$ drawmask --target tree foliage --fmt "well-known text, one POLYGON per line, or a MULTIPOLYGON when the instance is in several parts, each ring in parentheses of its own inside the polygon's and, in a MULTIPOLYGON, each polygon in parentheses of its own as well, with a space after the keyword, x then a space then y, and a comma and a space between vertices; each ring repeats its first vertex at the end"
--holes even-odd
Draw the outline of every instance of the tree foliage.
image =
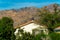
POLYGON ((16 36, 16 40, 35 40, 34 36, 35 38, 35 36, 29 33, 23 31, 23 29, 19 29, 19 30, 16 36), (22 36, 19 36, 20 35, 22 36))
POLYGON ((58 33, 52 33, 50 34, 51 40, 60 40, 60 34, 58 33))
POLYGON ((46 35, 43 33, 39 33, 36 35, 33 34, 35 33, 31 34, 28 32, 29 33, 22 31, 24 30, 20 29, 19 30, 16 36, 16 40, 43 40, 40 38, 46 38, 46 35), (20 37, 20 35, 21 35, 21 36, 20 37))
MULTIPOLYGON (((48 11, 43 12, 39 15, 41 15, 39 21, 38 19, 38 24, 44 25, 48 27, 47 28, 51 31, 53 31, 53 29, 59 26, 60 26, 60 15, 59 14, 60 10, 57 9, 58 5, 54 4, 53 6, 54 8, 54 12, 52 13, 48 11)), ((44 10, 46 10, 45 8, 44 10)))
POLYGON ((2 17, 4 18, 0 19, 0 40, 14 40, 15 38, 14 37, 14 33, 13 24, 13 20, 12 19, 7 17, 2 17))

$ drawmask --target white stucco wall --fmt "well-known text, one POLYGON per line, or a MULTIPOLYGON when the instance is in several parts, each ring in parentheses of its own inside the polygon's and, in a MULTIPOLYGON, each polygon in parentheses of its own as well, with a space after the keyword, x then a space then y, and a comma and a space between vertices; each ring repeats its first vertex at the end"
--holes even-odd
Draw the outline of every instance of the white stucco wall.
MULTIPOLYGON (((28 33, 32 34, 32 30, 34 29, 43 30, 45 34, 48 34, 48 31, 45 30, 48 30, 44 28, 46 27, 38 25, 34 23, 31 23, 27 25, 20 28, 21 30, 22 28, 24 32, 30 32, 28 33)), ((18 32, 19 28, 17 29, 16 30, 14 34, 16 35, 18 32)))
MULTIPOLYGON (((25 33, 26 32, 30 32, 32 35, 32 30, 41 26, 34 23, 31 23, 27 25, 20 28, 21 29, 23 29, 25 33)), ((15 34, 16 35, 17 34, 19 29, 16 29, 15 34)))
POLYGON ((32 24, 29 24, 25 26, 24 26, 20 28, 24 30, 24 32, 28 32, 32 33, 32 30, 39 27, 41 25, 37 25, 34 23, 30 23, 32 24))

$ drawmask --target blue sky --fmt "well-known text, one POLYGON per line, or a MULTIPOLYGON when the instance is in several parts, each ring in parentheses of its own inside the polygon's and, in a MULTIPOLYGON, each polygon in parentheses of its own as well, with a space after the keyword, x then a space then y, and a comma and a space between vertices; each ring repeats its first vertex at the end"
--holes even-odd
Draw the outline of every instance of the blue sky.
POLYGON ((17 9, 25 7, 33 7, 31 6, 40 7, 47 6, 47 5, 56 3, 60 4, 60 0, 0 0, 0 10, 6 10, 13 9, 17 9))

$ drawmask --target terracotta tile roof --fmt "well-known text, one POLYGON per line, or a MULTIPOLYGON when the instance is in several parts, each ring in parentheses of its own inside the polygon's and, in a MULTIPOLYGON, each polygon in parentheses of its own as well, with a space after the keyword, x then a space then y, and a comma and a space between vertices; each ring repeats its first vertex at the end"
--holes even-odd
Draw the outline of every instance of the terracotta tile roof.
POLYGON ((34 20, 31 20, 27 22, 19 25, 19 26, 13 28, 15 29, 21 27, 22 27, 31 23, 34 23, 34 20))
POLYGON ((60 29, 60 25, 59 27, 55 28, 56 29, 60 29))

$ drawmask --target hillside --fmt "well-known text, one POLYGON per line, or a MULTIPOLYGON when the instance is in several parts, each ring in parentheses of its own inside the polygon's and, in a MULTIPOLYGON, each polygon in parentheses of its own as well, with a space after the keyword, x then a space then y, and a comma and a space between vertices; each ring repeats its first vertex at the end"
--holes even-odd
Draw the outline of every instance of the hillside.
MULTIPOLYGON (((14 27, 17 27, 22 24, 34 19, 35 20, 39 18, 39 14, 37 17, 38 11, 42 11, 43 12, 47 10, 48 11, 52 12, 53 14, 54 10, 54 4, 52 4, 47 6, 46 6, 42 8, 29 7, 22 8, 18 9, 15 10, 15 9, 8 10, 0 11, 0 18, 5 17, 11 17, 14 21, 14 27)), ((57 9, 60 9, 59 5, 57 9)))

